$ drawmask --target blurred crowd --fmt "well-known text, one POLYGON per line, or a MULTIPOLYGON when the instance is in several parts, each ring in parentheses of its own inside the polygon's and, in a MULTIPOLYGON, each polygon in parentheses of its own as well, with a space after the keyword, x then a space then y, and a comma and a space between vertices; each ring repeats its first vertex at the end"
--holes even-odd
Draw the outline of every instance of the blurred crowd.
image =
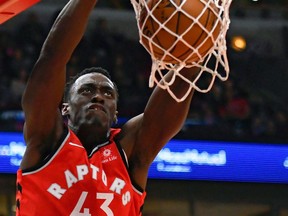
MULTIPOLYGON (((273 101, 267 97, 256 93, 240 81, 242 78, 232 71, 237 71, 237 64, 233 64, 233 53, 231 53, 231 75, 226 82, 217 81, 211 91, 206 94, 196 93, 191 108, 188 118, 182 130, 178 135, 179 138, 229 140, 241 141, 278 142, 285 143, 288 139, 288 116, 287 105, 273 101)), ((120 96, 119 105, 120 125, 126 119, 142 112, 152 90, 148 86, 151 63, 150 57, 139 43, 109 29, 106 19, 99 19, 94 28, 86 34, 74 53, 67 67, 68 78, 87 67, 94 66, 100 66, 109 70, 118 87, 120 96)), ((20 23, 13 31, 0 31, 0 130, 22 131, 23 121, 19 116, 14 118, 6 113, 21 111, 21 96, 24 90, 28 77, 37 58, 50 26, 45 26, 39 22, 35 13, 31 13, 27 18, 20 23)), ((42 99, 45 100, 45 94, 42 99)))

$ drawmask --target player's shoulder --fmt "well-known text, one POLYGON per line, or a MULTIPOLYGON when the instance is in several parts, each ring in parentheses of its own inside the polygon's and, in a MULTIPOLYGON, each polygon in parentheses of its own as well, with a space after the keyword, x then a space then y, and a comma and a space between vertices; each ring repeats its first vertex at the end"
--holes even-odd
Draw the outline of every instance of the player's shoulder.
POLYGON ((121 127, 120 131, 116 131, 118 132, 116 136, 115 137, 115 141, 116 141, 120 144, 122 148, 125 152, 127 156, 128 157, 129 157, 132 151, 132 150, 135 146, 136 140, 138 139, 139 131, 140 130, 143 116, 143 114, 141 114, 129 120, 121 127))
POLYGON ((138 133, 138 132, 141 127, 143 118, 143 113, 132 118, 125 122, 126 123, 122 125, 121 130, 119 133, 118 137, 121 139, 124 139, 128 137, 131 138, 135 137, 138 133))

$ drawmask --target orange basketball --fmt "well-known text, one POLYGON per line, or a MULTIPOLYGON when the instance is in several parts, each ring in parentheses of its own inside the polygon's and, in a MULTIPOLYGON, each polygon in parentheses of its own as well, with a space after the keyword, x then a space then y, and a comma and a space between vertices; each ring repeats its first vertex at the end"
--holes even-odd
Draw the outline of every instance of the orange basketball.
POLYGON ((193 50, 190 46, 198 50, 201 57, 205 56, 213 46, 213 41, 210 36, 205 42, 203 42, 207 37, 209 33, 213 30, 212 34, 215 40, 218 36, 220 31, 220 23, 216 15, 218 11, 214 3, 210 3, 210 7, 206 7, 206 5, 199 0, 187 0, 183 2, 185 0, 148 0, 147 5, 152 14, 160 23, 164 25, 167 29, 159 27, 158 22, 154 20, 144 7, 141 13, 139 24, 143 31, 140 39, 142 43, 150 53, 153 53, 156 58, 167 63, 179 63, 179 61, 191 62, 199 60, 199 57, 196 53, 192 54, 193 50), (203 25, 207 30, 207 32, 200 27, 201 26, 192 20, 189 16, 196 18, 199 16, 199 23, 203 25), (177 35, 182 35, 182 38, 188 43, 186 44, 177 37, 177 35), (145 36, 149 37, 154 42, 149 45, 149 41, 145 36), (164 56, 164 51, 169 51, 169 55, 164 56), (177 10, 177 6, 181 6, 181 10, 177 10), (193 25, 191 29, 187 30, 191 25, 193 25), (152 8, 157 4, 158 4, 153 10, 152 8), (173 33, 177 34, 176 37, 173 33))

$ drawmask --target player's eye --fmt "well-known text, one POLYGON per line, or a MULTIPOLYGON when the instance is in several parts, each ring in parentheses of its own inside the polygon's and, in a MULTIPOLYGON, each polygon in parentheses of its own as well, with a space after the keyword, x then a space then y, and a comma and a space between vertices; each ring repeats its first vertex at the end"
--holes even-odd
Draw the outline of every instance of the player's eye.
POLYGON ((104 95, 107 96, 111 97, 112 96, 112 92, 110 91, 106 91, 105 90, 104 95))
POLYGON ((84 89, 83 92, 86 93, 90 93, 91 91, 91 89, 84 89))
POLYGON ((86 88, 81 88, 80 93, 83 94, 89 94, 93 92, 93 89, 88 87, 84 87, 86 88))

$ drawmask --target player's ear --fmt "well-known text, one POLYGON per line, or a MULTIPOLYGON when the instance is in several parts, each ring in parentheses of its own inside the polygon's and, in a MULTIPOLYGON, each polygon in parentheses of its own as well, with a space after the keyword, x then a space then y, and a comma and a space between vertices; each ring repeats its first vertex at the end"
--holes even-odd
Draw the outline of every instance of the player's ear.
POLYGON ((61 110, 62 116, 66 116, 69 117, 69 107, 68 103, 62 103, 62 107, 61 110))

